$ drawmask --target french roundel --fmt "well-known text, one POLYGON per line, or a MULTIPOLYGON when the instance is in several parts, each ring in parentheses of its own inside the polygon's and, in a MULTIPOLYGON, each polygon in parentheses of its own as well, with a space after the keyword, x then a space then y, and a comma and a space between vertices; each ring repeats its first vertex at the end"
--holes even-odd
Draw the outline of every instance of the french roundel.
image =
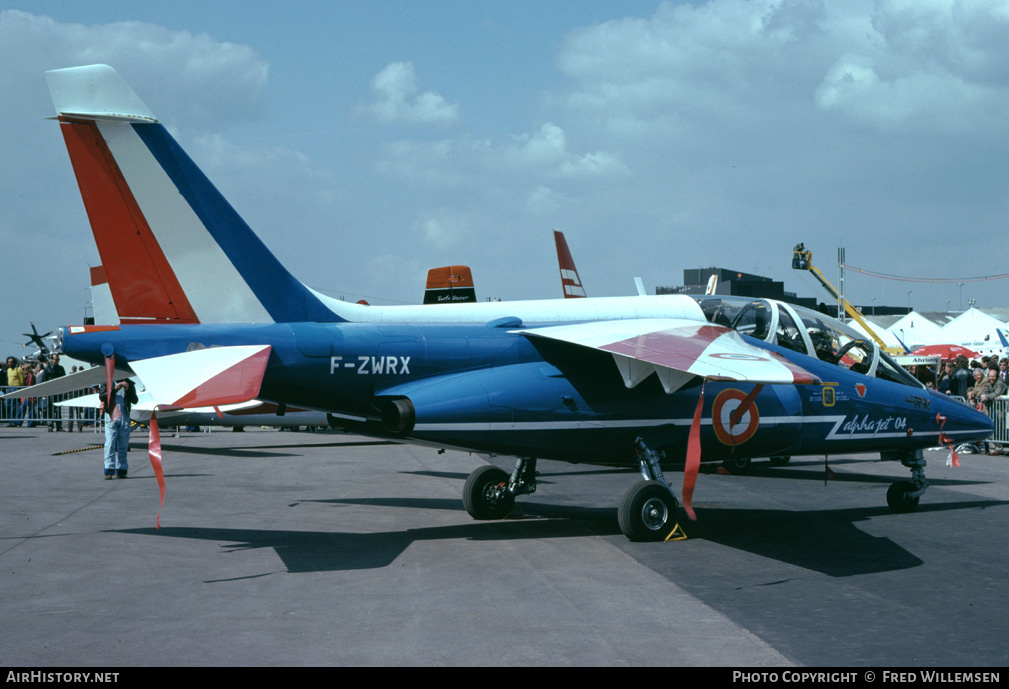
POLYGON ((721 352, 708 355, 712 358, 727 359, 741 361, 758 361, 765 362, 768 360, 764 357, 744 353, 730 352, 721 352))
POLYGON ((754 401, 735 424, 731 425, 732 417, 745 399, 747 395, 738 389, 727 389, 717 395, 712 406, 712 421, 715 434, 719 441, 726 445, 733 446, 742 444, 753 436, 759 424, 759 412, 754 401))

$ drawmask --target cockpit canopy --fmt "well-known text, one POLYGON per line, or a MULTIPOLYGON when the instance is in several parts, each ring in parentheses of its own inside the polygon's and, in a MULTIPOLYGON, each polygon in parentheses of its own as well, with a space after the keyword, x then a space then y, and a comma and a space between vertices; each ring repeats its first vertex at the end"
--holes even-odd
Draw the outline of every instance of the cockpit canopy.
POLYGON ((840 321, 810 309, 769 299, 708 295, 698 295, 693 297, 697 301, 709 322, 731 328, 744 335, 789 349, 856 372, 919 388, 923 385, 879 349, 872 339, 840 321))

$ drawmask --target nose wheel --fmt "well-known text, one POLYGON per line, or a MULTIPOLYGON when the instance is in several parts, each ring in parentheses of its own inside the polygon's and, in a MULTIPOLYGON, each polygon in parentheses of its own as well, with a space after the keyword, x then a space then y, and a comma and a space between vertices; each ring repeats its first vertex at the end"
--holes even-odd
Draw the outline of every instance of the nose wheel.
MULTIPOLYGON (((921 496, 928 487, 928 482, 924 474, 926 463, 922 450, 918 450, 913 453, 896 455, 903 465, 911 470, 911 481, 903 480, 894 482, 887 491, 886 499, 889 507, 894 511, 900 513, 905 513, 913 511, 917 508, 921 496)), ((882 458, 886 459, 892 456, 884 453, 882 458)))
POLYGON ((463 492, 463 501, 465 509, 476 520, 491 520, 505 518, 514 508, 514 496, 506 489, 509 476, 505 471, 493 465, 485 465, 473 471, 467 479, 463 492))
POLYGON ((750 458, 727 458, 722 461, 722 467, 731 474, 747 474, 751 469, 751 462, 750 458))
POLYGON ((463 501, 465 509, 476 520, 493 520, 506 518, 514 509, 516 496, 530 494, 536 492, 536 458, 522 457, 517 460, 515 468, 511 474, 493 465, 482 466, 472 472, 467 479, 463 491, 463 501))
POLYGON ((889 507, 896 512, 901 513, 911 512, 916 509, 919 503, 921 490, 920 491, 912 481, 897 481, 891 485, 887 491, 886 501, 889 507))

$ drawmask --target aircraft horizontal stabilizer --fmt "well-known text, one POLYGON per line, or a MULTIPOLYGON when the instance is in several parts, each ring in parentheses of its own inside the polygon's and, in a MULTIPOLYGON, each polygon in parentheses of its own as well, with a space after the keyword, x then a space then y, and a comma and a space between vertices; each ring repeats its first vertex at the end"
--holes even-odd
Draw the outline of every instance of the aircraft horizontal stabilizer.
POLYGON ((165 409, 192 407, 208 407, 245 402, 258 396, 271 351, 270 345, 215 347, 131 362, 131 366, 152 396, 156 406, 165 409))
POLYGON ((541 337, 562 341, 611 353, 628 388, 634 387, 655 371, 668 394, 674 392, 695 376, 713 380, 776 384, 814 384, 820 382, 818 378, 804 369, 771 352, 747 344, 737 332, 725 327, 680 319, 629 319, 613 321, 584 323, 516 331, 531 338, 541 337))

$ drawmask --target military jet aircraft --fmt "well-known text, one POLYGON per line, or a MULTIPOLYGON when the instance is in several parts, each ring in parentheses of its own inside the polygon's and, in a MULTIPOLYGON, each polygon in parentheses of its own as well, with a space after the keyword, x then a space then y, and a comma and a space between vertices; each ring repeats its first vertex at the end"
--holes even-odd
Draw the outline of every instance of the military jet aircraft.
POLYGON ((497 519, 510 513, 516 497, 536 490, 536 459, 638 466, 643 476, 622 497, 617 518, 624 533, 633 540, 659 540, 672 530, 679 504, 662 472, 661 461, 685 462, 683 507, 688 516, 699 463, 741 457, 880 451, 911 468, 912 478, 891 485, 886 501, 897 511, 912 510, 925 490, 923 447, 985 439, 993 430, 988 416, 923 387, 870 342, 831 318, 772 300, 682 295, 378 307, 336 301, 306 287, 284 269, 112 67, 95 65, 46 73, 60 124, 104 266, 150 310, 115 327, 69 326, 61 330, 64 353, 138 375, 163 409, 239 403, 253 398, 327 412, 330 423, 364 434, 517 459, 511 474, 493 465, 481 467, 467 479, 462 502, 475 519, 497 519))

